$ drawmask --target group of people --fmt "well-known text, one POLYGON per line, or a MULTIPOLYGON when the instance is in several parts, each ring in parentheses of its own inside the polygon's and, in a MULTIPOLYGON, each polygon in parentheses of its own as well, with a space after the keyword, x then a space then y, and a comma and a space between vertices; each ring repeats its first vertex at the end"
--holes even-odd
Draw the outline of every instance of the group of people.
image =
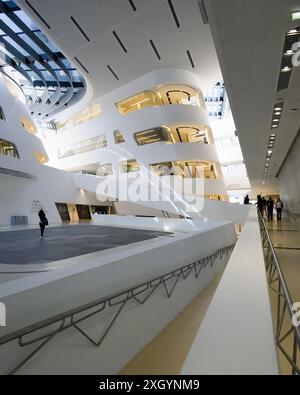
POLYGON ((281 223, 282 215, 282 211, 284 206, 280 198, 277 199, 276 202, 270 196, 268 200, 260 195, 258 195, 257 198, 257 202, 256 204, 262 216, 266 216, 269 222, 273 221, 273 217, 274 209, 275 207, 277 214, 277 221, 281 223))

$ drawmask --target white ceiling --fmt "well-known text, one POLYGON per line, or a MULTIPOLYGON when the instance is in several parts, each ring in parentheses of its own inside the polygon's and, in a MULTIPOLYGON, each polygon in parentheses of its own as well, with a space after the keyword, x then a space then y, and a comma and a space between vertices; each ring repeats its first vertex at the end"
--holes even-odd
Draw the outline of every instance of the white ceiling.
POLYGON ((205 0, 206 7, 231 105, 249 177, 256 192, 266 194, 277 190, 276 176, 299 129, 300 123, 300 110, 296 112, 290 112, 291 108, 300 108, 300 67, 294 68, 288 90, 276 93, 281 64, 285 35, 292 27, 300 26, 300 21, 292 23, 291 11, 300 10, 300 0, 294 0, 205 0), (274 104, 282 100, 286 101, 280 127, 276 129, 277 140, 273 156, 270 165, 270 177, 264 186, 262 182, 268 139, 271 132, 271 123, 274 104))
POLYGON ((133 0, 137 9, 135 13, 128 0, 30 0, 30 2, 49 25, 52 29, 47 29, 27 5, 25 0, 16 1, 42 28, 52 39, 55 43, 74 63, 91 82, 94 89, 94 98, 99 97, 150 71, 165 67, 173 67, 187 69, 195 72, 203 82, 203 91, 209 89, 214 83, 222 78, 218 61, 210 29, 208 23, 204 25, 197 0, 172 0, 181 28, 177 27, 167 0, 133 0), (71 20, 71 15, 78 22, 90 41, 86 39, 71 20), (114 30, 117 34, 128 51, 126 54, 113 34, 114 30), (149 40, 153 41, 159 52, 161 60, 157 58, 149 40), (193 70, 187 54, 187 49, 191 52, 195 66, 193 70), (75 56, 89 72, 88 74, 74 61, 75 56), (116 80, 107 67, 108 64, 121 80, 116 80))

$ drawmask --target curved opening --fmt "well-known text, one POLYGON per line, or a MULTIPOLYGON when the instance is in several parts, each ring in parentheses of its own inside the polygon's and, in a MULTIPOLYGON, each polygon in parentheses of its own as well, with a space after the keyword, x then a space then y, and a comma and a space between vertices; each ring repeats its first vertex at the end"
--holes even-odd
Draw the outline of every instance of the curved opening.
POLYGON ((216 169, 216 163, 208 161, 192 160, 187 160, 185 161, 172 161, 168 162, 156 163, 150 165, 155 174, 159 176, 179 176, 185 178, 196 178, 215 179, 219 179, 218 173, 216 169))
POLYGON ((212 144, 212 134, 211 130, 208 126, 204 125, 182 124, 175 124, 177 125, 172 125, 157 127, 139 132, 135 133, 134 137, 136 142, 139 146, 161 142, 170 144, 187 143, 212 144))
POLYGON ((17 148, 15 144, 11 142, 6 140, 0 139, 0 155, 4 155, 19 159, 20 157, 17 148))
POLYGON ((38 133, 38 130, 34 123, 29 119, 25 117, 21 117, 20 120, 23 127, 28 133, 35 135, 38 133))
POLYGON ((104 134, 94 138, 85 140, 67 147, 63 150, 62 149, 58 150, 58 158, 61 159, 69 157, 99 149, 107 146, 107 140, 105 135, 104 134))
POLYGON ((190 105, 197 106, 203 109, 206 109, 202 92, 188 85, 176 84, 163 84, 156 87, 151 90, 147 90, 140 92, 135 95, 125 99, 122 101, 115 104, 120 114, 125 115, 149 107, 153 107, 169 105, 190 105))

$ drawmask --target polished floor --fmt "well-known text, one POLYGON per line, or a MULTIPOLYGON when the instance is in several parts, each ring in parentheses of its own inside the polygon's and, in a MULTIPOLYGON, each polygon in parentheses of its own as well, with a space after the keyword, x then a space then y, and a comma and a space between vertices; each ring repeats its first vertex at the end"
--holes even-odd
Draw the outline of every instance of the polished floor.
POLYGON ((181 373, 182 368, 208 308, 223 274, 223 272, 218 275, 204 291, 172 322, 139 353, 120 373, 122 375, 177 375, 181 373))
POLYGON ((120 228, 88 225, 75 225, 73 226, 62 226, 46 228, 44 240, 40 240, 40 229, 34 229, 0 232, 0 264, 11 265, 44 264, 96 252, 127 245, 138 242, 154 239, 158 237, 171 234, 156 231, 152 231, 120 228))
MULTIPOLYGON (((267 225, 269 230, 276 253, 280 264, 293 302, 300 302, 300 224, 288 217, 284 216, 281 223, 277 221, 275 215, 275 220, 267 225)), ((281 371, 282 374, 291 374, 291 366, 289 365, 281 352, 278 353, 281 371)), ((270 297, 272 304, 272 310, 275 327, 275 323, 277 314, 277 295, 270 289, 270 297)), ((292 351, 292 338, 290 335, 283 344, 287 351, 292 351)), ((291 320, 287 312, 284 323, 284 330, 289 331, 291 324, 291 320)), ((298 364, 300 365, 300 353, 298 364)))

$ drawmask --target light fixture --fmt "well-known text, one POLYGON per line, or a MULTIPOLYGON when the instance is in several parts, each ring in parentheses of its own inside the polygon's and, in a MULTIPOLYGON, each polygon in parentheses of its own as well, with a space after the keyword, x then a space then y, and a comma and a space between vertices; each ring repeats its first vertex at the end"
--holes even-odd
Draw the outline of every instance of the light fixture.
POLYGON ((281 120, 277 119, 273 119, 273 122, 279 122, 281 120))
POLYGON ((292 50, 288 50, 283 54, 286 56, 290 56, 294 54, 294 51, 292 50))
POLYGON ((281 112, 275 112, 275 115, 281 115, 281 112))
POLYGON ((293 29, 291 30, 287 33, 288 35, 297 34, 298 33, 297 29, 293 29))
POLYGON ((294 11, 296 12, 292 12, 292 21, 295 21, 300 19, 300 11, 294 11))
POLYGON ((282 70, 281 68, 281 72, 287 72, 291 71, 291 67, 285 66, 282 70))
POLYGON ((277 107, 276 106, 275 111, 282 111, 282 108, 281 107, 277 107))

